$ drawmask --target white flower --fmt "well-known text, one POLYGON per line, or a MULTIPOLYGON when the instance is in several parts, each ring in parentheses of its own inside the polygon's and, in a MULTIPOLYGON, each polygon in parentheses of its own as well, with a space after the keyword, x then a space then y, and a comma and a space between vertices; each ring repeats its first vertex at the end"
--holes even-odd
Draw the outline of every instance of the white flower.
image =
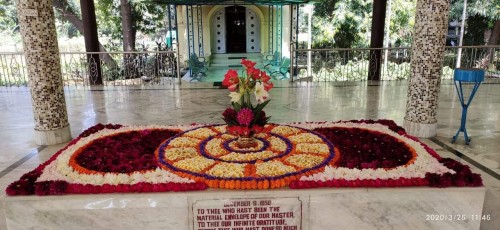
POLYGON ((229 95, 230 98, 231 96, 231 102, 239 103, 241 99, 242 95, 241 93, 235 92, 231 92, 229 95))
POLYGON ((263 84, 261 83, 263 82, 257 82, 255 86, 255 95, 258 103, 261 103, 265 101, 269 98, 269 94, 265 89, 263 84))

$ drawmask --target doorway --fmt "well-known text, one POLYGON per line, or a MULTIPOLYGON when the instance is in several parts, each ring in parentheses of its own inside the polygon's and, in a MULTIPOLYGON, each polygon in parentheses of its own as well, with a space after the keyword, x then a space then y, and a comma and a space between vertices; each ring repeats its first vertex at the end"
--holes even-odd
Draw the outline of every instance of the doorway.
POLYGON ((226 22, 226 53, 246 53, 246 20, 245 7, 241 6, 231 6, 225 8, 226 22))

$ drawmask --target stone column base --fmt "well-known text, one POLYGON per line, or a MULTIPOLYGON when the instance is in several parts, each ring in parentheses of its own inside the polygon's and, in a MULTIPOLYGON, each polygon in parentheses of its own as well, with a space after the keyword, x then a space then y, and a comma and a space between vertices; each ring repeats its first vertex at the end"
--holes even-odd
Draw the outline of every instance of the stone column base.
POLYGON ((70 126, 68 125, 69 126, 60 129, 48 131, 45 131, 35 130, 35 143, 38 145, 52 145, 64 143, 69 141, 72 139, 71 134, 70 126))
POLYGON ((406 120, 404 120, 403 127, 406 131, 408 134, 421 138, 430 138, 436 136, 437 132, 437 123, 432 124, 418 123, 406 120))

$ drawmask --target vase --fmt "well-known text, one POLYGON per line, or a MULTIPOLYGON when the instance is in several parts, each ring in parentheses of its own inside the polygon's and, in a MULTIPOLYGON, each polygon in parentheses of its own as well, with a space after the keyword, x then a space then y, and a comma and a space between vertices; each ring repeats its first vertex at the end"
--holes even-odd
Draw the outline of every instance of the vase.
POLYGON ((242 149, 253 148, 257 147, 257 141, 253 135, 249 135, 251 136, 239 136, 236 142, 238 148, 242 149))

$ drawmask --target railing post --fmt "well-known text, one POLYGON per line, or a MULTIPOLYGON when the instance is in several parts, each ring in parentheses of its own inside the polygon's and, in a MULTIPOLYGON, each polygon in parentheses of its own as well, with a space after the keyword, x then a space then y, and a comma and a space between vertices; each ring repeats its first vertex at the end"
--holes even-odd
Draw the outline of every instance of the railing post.
POLYGON ((293 83, 294 71, 294 51, 295 53, 294 48, 294 42, 290 42, 290 79, 289 77, 290 83, 293 83))
POLYGON ((177 67, 176 69, 177 73, 178 83, 181 84, 181 79, 182 75, 181 77, 180 66, 180 62, 179 47, 177 42, 176 44, 176 67, 177 67))

